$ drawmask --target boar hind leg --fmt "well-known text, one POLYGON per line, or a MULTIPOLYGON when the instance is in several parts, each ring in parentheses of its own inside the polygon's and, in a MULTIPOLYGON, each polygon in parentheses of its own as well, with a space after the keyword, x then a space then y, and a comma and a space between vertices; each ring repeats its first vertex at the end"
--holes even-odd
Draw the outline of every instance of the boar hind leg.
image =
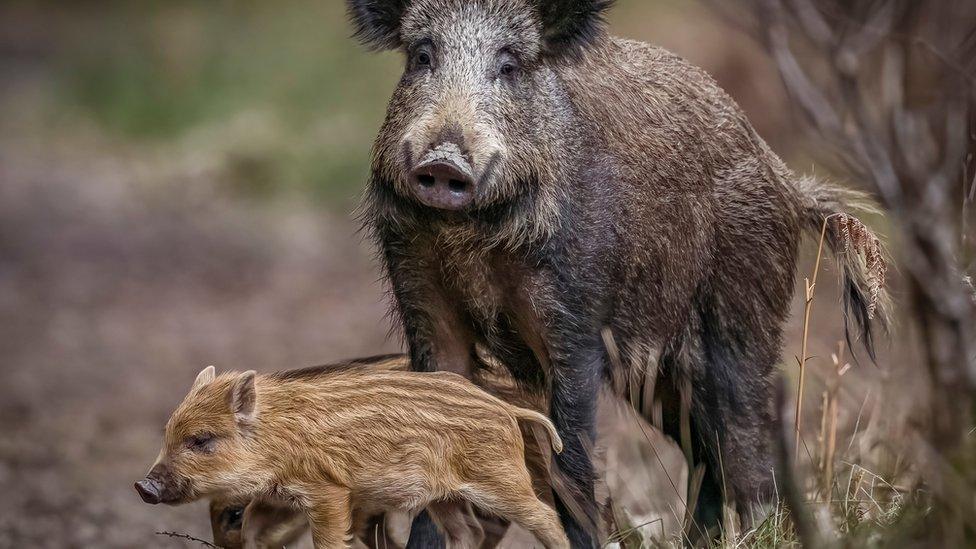
POLYGON ((735 505, 745 528, 750 528, 754 516, 774 499, 772 451, 773 422, 772 409, 772 388, 769 377, 778 354, 776 344, 764 350, 760 339, 739 337, 717 318, 702 317, 699 342, 691 347, 691 414, 696 450, 696 459, 704 461, 707 469, 696 515, 703 525, 716 524, 721 516, 722 497, 735 505))
POLYGON ((343 549, 350 546, 352 523, 353 524, 350 491, 339 487, 329 487, 325 488, 317 487, 309 492, 313 494, 307 513, 312 529, 313 544, 316 549, 343 549))
POLYGON ((771 453, 773 426, 768 396, 772 393, 763 380, 757 380, 748 393, 740 393, 737 400, 727 399, 730 389, 719 384, 722 380, 713 378, 697 390, 692 405, 692 416, 705 451, 710 477, 715 485, 713 501, 720 504, 719 494, 725 491, 725 498, 735 504, 746 528, 752 527, 752 515, 774 500, 773 466, 771 453))

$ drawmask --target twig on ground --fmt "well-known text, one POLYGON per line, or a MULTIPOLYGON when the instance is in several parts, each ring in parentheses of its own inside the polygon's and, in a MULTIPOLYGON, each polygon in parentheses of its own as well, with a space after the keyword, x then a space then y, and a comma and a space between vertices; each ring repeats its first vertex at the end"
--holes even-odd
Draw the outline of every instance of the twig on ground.
POLYGON ((214 544, 207 541, 184 533, 165 531, 156 531, 155 535, 162 535, 173 538, 179 538, 197 542, 206 547, 217 549, 223 549, 222 547, 214 544))

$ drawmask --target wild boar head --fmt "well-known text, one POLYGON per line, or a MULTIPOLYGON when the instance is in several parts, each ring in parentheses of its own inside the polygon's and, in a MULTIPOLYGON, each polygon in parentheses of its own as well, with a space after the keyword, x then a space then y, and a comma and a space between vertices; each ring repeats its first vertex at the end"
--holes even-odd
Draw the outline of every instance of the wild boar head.
POLYGON ((374 151, 373 178, 400 197, 438 211, 468 211, 498 206, 536 192, 559 155, 574 154, 560 149, 560 140, 565 131, 559 124, 573 108, 553 68, 556 63, 570 62, 603 34, 602 14, 613 1, 607 0, 348 0, 350 17, 361 41, 376 49, 400 49, 405 55, 405 71, 394 93, 374 151))

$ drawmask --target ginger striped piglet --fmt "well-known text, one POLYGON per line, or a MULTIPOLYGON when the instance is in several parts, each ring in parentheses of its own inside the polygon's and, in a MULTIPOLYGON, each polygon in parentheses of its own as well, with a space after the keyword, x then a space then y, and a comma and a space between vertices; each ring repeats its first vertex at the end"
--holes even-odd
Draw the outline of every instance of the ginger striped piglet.
POLYGON ((459 531, 457 505, 469 504, 526 527, 547 547, 562 548, 570 546, 555 511, 536 497, 526 463, 519 419, 544 426, 557 453, 563 445, 549 419, 537 412, 513 406, 481 390, 457 374, 379 371, 354 364, 304 369, 261 376, 252 371, 217 375, 211 366, 203 370, 166 425, 163 448, 147 476, 134 486, 147 503, 181 504, 203 498, 256 499, 283 503, 302 510, 310 521, 315 548, 347 547, 358 518, 384 511, 418 512, 427 508, 448 540, 463 545, 464 533, 459 531))

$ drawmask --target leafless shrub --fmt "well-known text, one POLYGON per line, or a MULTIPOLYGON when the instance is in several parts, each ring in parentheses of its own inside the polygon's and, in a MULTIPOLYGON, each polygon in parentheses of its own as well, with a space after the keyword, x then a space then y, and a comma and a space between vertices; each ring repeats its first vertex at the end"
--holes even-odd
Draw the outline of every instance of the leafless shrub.
MULTIPOLYGON (((965 0, 742 0, 734 4, 712 2, 716 9, 748 28, 765 45, 782 78, 785 88, 808 122, 817 142, 831 153, 829 161, 876 194, 894 220, 900 269, 907 280, 906 308, 917 331, 932 389, 930 427, 919 431, 925 442, 915 455, 928 473, 926 480, 937 496, 932 520, 939 526, 929 531, 945 544, 962 540, 973 503, 959 503, 953 482, 966 481, 965 464, 973 461, 953 458, 973 443, 966 438, 972 426, 976 373, 976 309, 966 277, 972 276, 974 251, 969 214, 976 192, 976 3, 965 0)), ((851 217, 836 219, 848 252, 857 255, 868 267, 871 288, 884 284, 885 267, 879 242, 866 238, 862 226, 851 217)), ((874 313, 879 304, 872 300, 868 310, 874 313)))

